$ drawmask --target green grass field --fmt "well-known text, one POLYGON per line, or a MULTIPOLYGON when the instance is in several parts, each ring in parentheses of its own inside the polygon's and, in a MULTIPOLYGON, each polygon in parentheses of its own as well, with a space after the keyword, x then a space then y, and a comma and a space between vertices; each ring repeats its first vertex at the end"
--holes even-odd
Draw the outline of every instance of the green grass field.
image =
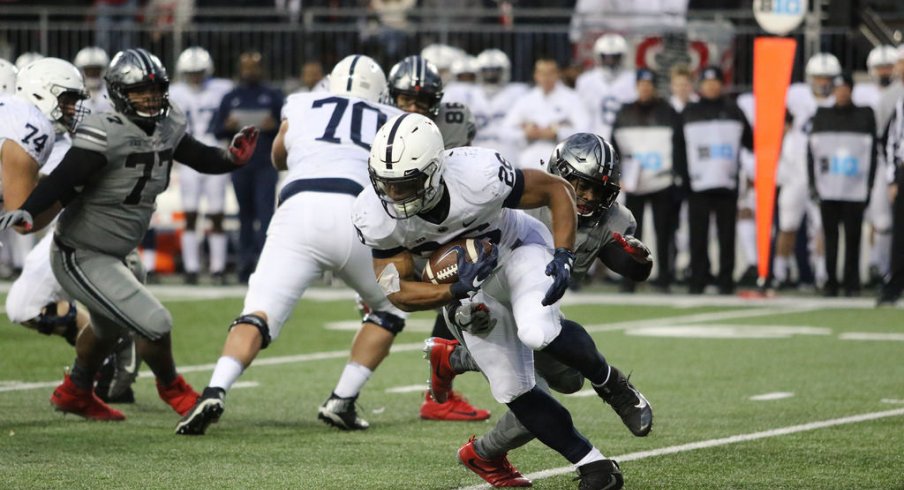
MULTIPOLYGON (((560 397, 581 431, 609 457, 621 458, 627 489, 904 489, 904 309, 869 309, 864 301, 849 308, 835 308, 836 303, 805 299, 757 303, 666 297, 579 294, 564 308, 568 316, 586 325, 610 362, 633 374, 632 380, 655 407, 655 428, 648 438, 633 438, 611 410, 593 395, 560 397), (847 340, 862 334, 889 334, 876 340, 847 340)), ((471 435, 487 431, 505 408, 492 400, 484 378, 474 373, 457 378, 456 387, 478 406, 492 408, 490 423, 443 423, 420 421, 417 415, 428 370, 419 349, 432 316, 421 313, 398 338, 393 354, 377 371, 360 398, 361 414, 372 424, 368 432, 342 433, 317 421, 316 410, 334 386, 343 366, 354 331, 328 328, 327 323, 354 320, 355 312, 351 300, 303 300, 278 341, 260 357, 271 362, 251 367, 228 396, 225 416, 202 437, 190 438, 173 435, 178 416, 157 398, 152 377, 141 377, 136 384, 136 404, 120 406, 129 419, 122 423, 95 423, 53 412, 47 400, 74 352, 62 339, 42 336, 0 321, 0 488, 293 488, 316 489, 450 489, 479 485, 483 481, 457 464, 456 450, 471 435)), ((207 383, 230 322, 241 308, 241 299, 193 299, 176 291, 166 303, 175 317, 174 343, 179 366, 198 391, 207 383)), ((510 454, 511 461, 541 489, 576 489, 566 460, 536 441, 510 454)))

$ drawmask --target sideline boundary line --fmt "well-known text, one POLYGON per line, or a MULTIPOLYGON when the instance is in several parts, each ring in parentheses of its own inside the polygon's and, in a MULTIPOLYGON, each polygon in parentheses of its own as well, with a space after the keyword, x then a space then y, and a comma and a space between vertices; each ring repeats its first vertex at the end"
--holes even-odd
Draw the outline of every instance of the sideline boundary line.
MULTIPOLYGON (((722 446, 758 440, 850 424, 904 415, 904 409, 892 410, 868 413, 802 424, 756 432, 683 444, 656 449, 631 453, 611 457, 618 462, 636 461, 648 458, 722 446)), ((567 466, 540 471, 525 475, 528 479, 539 480, 575 472, 573 466, 567 466)), ((480 490, 493 488, 487 484, 473 486, 461 487, 458 490, 480 490)))

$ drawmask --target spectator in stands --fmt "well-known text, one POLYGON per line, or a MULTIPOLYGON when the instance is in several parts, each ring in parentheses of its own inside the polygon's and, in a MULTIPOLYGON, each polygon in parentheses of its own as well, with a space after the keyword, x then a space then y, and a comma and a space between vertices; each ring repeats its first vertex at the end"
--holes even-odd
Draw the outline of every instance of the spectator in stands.
POLYGON ((698 101, 699 97, 694 91, 692 75, 690 68, 686 65, 676 65, 670 71, 670 85, 671 95, 669 100, 675 110, 680 113, 682 112, 688 103, 698 101))
POLYGON ((820 204, 825 240, 825 259, 827 271, 827 280, 823 292, 823 296, 832 297, 839 295, 839 283, 837 277, 837 262, 839 238, 839 228, 843 223, 845 236, 844 291, 846 296, 858 296, 861 286, 859 270, 862 228, 865 208, 868 203, 877 165, 877 145, 875 116, 871 108, 855 106, 852 101, 853 77, 846 73, 833 78, 835 106, 819 108, 813 118, 807 146, 808 174, 811 193, 820 204))
POLYGON ((723 96, 723 75, 721 69, 711 65, 702 72, 700 87, 700 101, 688 104, 682 114, 687 157, 687 174, 682 179, 688 190, 689 228, 691 255, 691 278, 689 288, 690 294, 702 294, 710 274, 708 260, 710 215, 715 214, 719 248, 719 268, 717 283, 720 294, 732 294, 735 286, 733 275, 735 263, 735 234, 737 219, 738 181, 740 170, 739 154, 741 146, 753 150, 753 133, 745 115, 735 102, 723 96))
POLYGON ((134 47, 133 35, 135 31, 135 18, 139 12, 139 0, 96 0, 94 5, 96 9, 95 30, 95 38, 96 44, 108 52, 114 53, 124 49, 134 47))
POLYGON ((262 57, 258 51, 247 51, 239 57, 239 82, 236 88, 225 95, 213 122, 216 138, 227 139, 243 126, 254 125, 261 131, 256 150, 248 164, 232 174, 234 188, 239 207, 240 229, 239 243, 240 253, 238 275, 240 282, 246 283, 255 266, 266 236, 266 231, 275 208, 275 197, 277 173, 270 163, 270 153, 278 128, 284 97, 282 92, 263 83, 262 57))
POLYGON ((407 51, 407 46, 410 40, 409 25, 406 13, 416 5, 417 0, 370 0, 369 7, 375 14, 379 24, 377 28, 376 39, 381 49, 382 55, 385 59, 395 60, 401 58, 407 51))

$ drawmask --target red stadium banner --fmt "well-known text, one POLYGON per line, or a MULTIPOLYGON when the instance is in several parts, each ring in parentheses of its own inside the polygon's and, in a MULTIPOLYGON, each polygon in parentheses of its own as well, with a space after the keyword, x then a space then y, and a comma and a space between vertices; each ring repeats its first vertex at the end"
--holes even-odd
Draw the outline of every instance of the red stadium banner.
POLYGON ((755 184, 758 263, 758 276, 763 284, 769 272, 770 242, 774 211, 776 187, 776 173, 783 137, 786 95, 790 82, 797 41, 791 38, 759 37, 754 42, 754 72, 753 87, 755 102, 755 116, 754 143, 756 162, 755 184))

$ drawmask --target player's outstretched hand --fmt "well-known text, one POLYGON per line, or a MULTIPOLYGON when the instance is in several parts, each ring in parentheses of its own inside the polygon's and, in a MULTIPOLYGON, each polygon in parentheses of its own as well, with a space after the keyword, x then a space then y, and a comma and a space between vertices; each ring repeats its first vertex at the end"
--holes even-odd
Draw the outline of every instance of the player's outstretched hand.
POLYGON ((0 214, 0 230, 3 230, 14 227, 19 227, 26 231, 30 231, 33 227, 33 218, 29 212, 21 209, 0 214))
POLYGON ((552 304, 561 299, 567 289, 575 258, 575 253, 565 248, 556 248, 553 259, 546 267, 545 274, 553 277, 553 283, 547 291, 545 296, 542 301, 542 306, 547 306, 552 304))
POLYGON ((458 251, 457 265, 458 277, 458 281, 451 286, 451 294, 457 299, 461 299, 465 297, 470 293, 478 290, 482 284, 493 271, 496 267, 498 262, 498 249, 494 243, 481 241, 478 247, 478 259, 473 263, 467 260, 467 254, 463 249, 458 251), (489 243, 489 247, 486 247, 485 243, 489 243))
POLYGON ((612 233, 613 238, 622 248, 626 252, 636 261, 640 263, 646 263, 652 260, 650 250, 637 238, 631 235, 622 235, 616 231, 612 233))
POLYGON ((259 135, 258 129, 253 126, 245 126, 235 135, 228 149, 234 163, 238 166, 242 166, 246 164, 251 157, 255 150, 259 135))
POLYGON ((496 325, 497 320, 491 317, 489 308, 485 303, 479 302, 475 302, 465 299, 460 302, 451 306, 448 316, 457 327, 462 330, 477 335, 483 334, 491 330, 496 325))

